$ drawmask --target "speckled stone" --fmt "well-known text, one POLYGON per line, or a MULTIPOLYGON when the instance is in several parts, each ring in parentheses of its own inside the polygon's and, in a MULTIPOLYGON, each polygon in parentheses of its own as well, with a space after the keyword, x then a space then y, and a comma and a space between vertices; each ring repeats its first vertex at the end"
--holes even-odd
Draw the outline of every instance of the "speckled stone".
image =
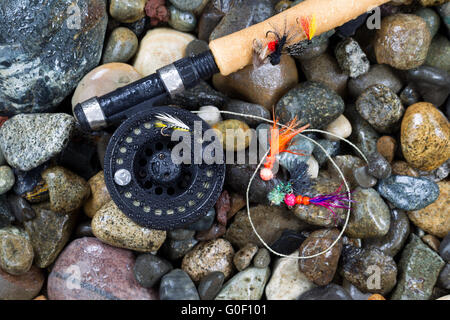
POLYGON ((150 229, 138 225, 130 219, 117 207, 115 203, 112 200, 105 205, 95 214, 91 224, 94 235, 102 241, 116 247, 125 248, 142 252, 150 252, 157 251, 166 239, 166 231, 150 229))
MULTIPOLYGON (((7 196, 8 205, 9 203, 9 208, 17 221, 22 224, 25 221, 31 220, 35 217, 35 213, 28 201, 23 198, 11 193, 7 196)), ((1 227, 1 223, 0 221, 0 225, 1 227)))
POLYGON ((253 265, 258 268, 264 268, 268 267, 271 261, 271 259, 269 251, 265 248, 260 248, 256 254, 253 260, 253 265))
POLYGON ((450 73, 450 41, 444 36, 437 34, 433 40, 430 46, 425 64, 445 71, 450 73))
POLYGON ((48 187, 50 199, 51 209, 54 211, 64 213, 69 213, 81 207, 86 199, 89 197, 90 191, 88 183, 84 179, 64 168, 59 166, 55 166, 47 169, 42 172, 42 177, 45 181, 48 187))
POLYGON ((224 279, 225 277, 223 273, 219 271, 214 271, 203 277, 200 281, 198 288, 198 292, 201 300, 213 300, 217 295, 220 291, 223 285, 224 279))
POLYGON ((20 114, 9 119, 0 127, 0 147, 8 164, 15 168, 25 171, 30 170, 45 162, 62 151, 67 145, 73 129, 75 125, 75 121, 73 117, 66 114, 59 113, 51 114, 42 113, 40 114, 20 114))
MULTIPOLYGON (((291 258, 280 258, 274 263, 273 273, 266 287, 265 292, 267 300, 295 300, 303 293, 317 286, 307 278, 300 270, 298 266, 298 260, 291 258)), ((291 254, 291 257, 298 257, 299 253, 297 250, 295 253, 291 254)))
POLYGON ((226 240, 220 238, 218 239, 199 243, 196 247, 185 255, 183 259, 181 268, 189 274, 193 281, 198 281, 210 272, 215 271, 220 271, 224 273, 226 279, 230 277, 233 269, 232 261, 234 254, 234 250, 231 244, 226 240))
POLYGON ((392 174, 395 175, 410 176, 414 177, 418 177, 419 175, 417 171, 410 166, 407 162, 403 161, 396 161, 392 163, 392 174))
POLYGON ((390 228, 387 234, 381 237, 367 238, 363 240, 364 246, 365 248, 372 249, 374 248, 382 251, 386 254, 393 257, 401 250, 409 235, 410 231, 410 223, 405 211, 393 209, 391 212, 390 228))
MULTIPOLYGON (((270 244, 278 238, 285 229, 299 231, 304 228, 304 224, 298 219, 288 210, 280 205, 280 207, 259 205, 251 208, 251 218, 256 230, 265 242, 270 244)), ((246 210, 245 208, 236 214, 233 221, 227 230, 225 237, 228 240, 234 245, 240 248, 244 247, 248 243, 252 243, 262 247, 262 244, 252 230, 246 210)))
POLYGON ((194 238, 189 238, 191 239, 179 240, 167 239, 163 244, 161 248, 162 254, 167 258, 172 261, 174 261, 184 257, 199 241, 194 238))
POLYGON ((238 71, 227 76, 223 76, 219 74, 213 75, 213 84, 216 89, 232 98, 241 99, 248 102, 258 104, 263 106, 271 112, 273 105, 277 103, 281 97, 298 83, 298 71, 294 59, 287 55, 283 55, 280 64, 274 66, 269 63, 255 69, 252 65, 246 67, 238 71))
POLYGON ((402 83, 400 79, 393 71, 388 65, 380 64, 376 64, 370 68, 369 72, 354 79, 350 79, 348 83, 348 87, 350 95, 356 98, 365 90, 369 87, 376 84, 382 84, 391 89, 394 93, 398 93, 403 87, 402 83))
POLYGON ((351 78, 355 78, 359 76, 368 72, 370 68, 370 63, 366 55, 362 50, 357 41, 351 38, 348 38, 337 44, 335 51, 335 55, 341 69, 348 74, 351 78))
POLYGON ((340 272, 341 275, 363 292, 367 292, 385 294, 390 292, 396 284, 397 270, 397 266, 392 257, 384 254, 383 252, 377 249, 368 249, 356 248, 352 246, 348 246, 343 250, 342 257, 342 262, 340 272), (379 271, 380 278, 376 280, 375 272, 379 271))
POLYGON ((438 237, 443 238, 450 230, 450 217, 448 213, 448 209, 450 206, 450 181, 442 181, 437 183, 439 190, 439 197, 433 203, 422 209, 408 212, 408 216, 413 223, 425 231, 438 237))
POLYGON ((144 288, 138 284, 134 277, 133 272, 135 261, 134 254, 130 251, 110 246, 93 237, 87 237, 73 240, 59 256, 52 269, 48 278, 47 291, 49 300, 158 300, 158 294, 156 290, 144 288))
POLYGON ((9 191, 13 186, 15 182, 15 178, 13 172, 9 166, 3 165, 4 166, 0 166, 0 195, 5 193, 9 191))
POLYGON ((219 139, 220 139, 223 145, 224 150, 231 151, 240 151, 246 149, 249 145, 251 141, 252 137, 251 132, 249 126, 244 122, 239 120, 231 119, 229 120, 222 121, 216 124, 212 127, 218 134, 219 139))
POLYGON ((33 248, 28 235, 26 232, 16 227, 8 227, 0 229, 0 268, 12 275, 21 275, 27 273, 31 268, 34 256, 33 248))
POLYGON ((393 161, 397 145, 397 143, 395 139, 390 136, 382 136, 377 142, 377 151, 390 163, 393 161))
MULTIPOLYGON (((353 175, 353 170, 360 167, 365 165, 364 161, 358 157, 350 155, 340 155, 332 158, 341 171, 342 171, 345 178, 351 189, 357 187, 357 183, 353 175)), ((338 181, 342 181, 342 178, 333 163, 328 159, 327 163, 329 175, 338 181)), ((335 190, 330 191, 332 192, 327 192, 324 194, 334 192, 335 190)))
POLYGON ((0 195, 0 228, 7 227, 9 227, 16 219, 14 213, 7 200, 7 199, 6 195, 0 195))
POLYGON ((352 198, 355 202, 352 206, 352 211, 345 234, 354 238, 363 238, 378 237, 386 235, 388 233, 390 225, 390 211, 387 205, 375 190, 371 188, 363 189, 358 187, 352 194, 352 198))
POLYGON ((431 35, 425 20, 418 16, 410 14, 395 14, 384 18, 381 22, 381 29, 377 30, 374 46, 378 64, 388 64, 397 69, 406 70, 418 67, 425 62, 426 57, 431 40, 431 35))
POLYGON ((363 188, 370 188, 377 184, 377 179, 371 175, 369 174, 367 166, 363 166, 358 168, 353 169, 353 176, 358 185, 363 188))
POLYGON ((401 126, 401 145, 403 154, 407 162, 414 167, 419 169, 428 171, 436 169, 450 157, 450 128, 448 120, 442 115, 443 114, 430 103, 421 102, 408 107, 404 115, 401 126))
POLYGON ((238 273, 224 285, 222 289, 216 297, 215 300, 260 300, 264 292, 264 288, 270 276, 270 269, 268 268, 261 269, 261 268, 250 267, 245 270, 238 273))
MULTIPOLYGON (((291 213, 292 214, 303 222, 317 226, 328 227, 333 227, 337 225, 345 219, 346 210, 342 209, 337 209, 333 210, 337 216, 337 220, 326 208, 318 206, 312 206, 296 205, 291 213)), ((319 194, 329 194, 335 192, 341 184, 335 180, 319 176, 315 181, 315 183, 308 192, 307 196, 311 196, 319 194)))
POLYGON ((101 171, 88 180, 88 183, 90 187, 91 193, 90 191, 90 196, 84 204, 83 208, 85 213, 88 217, 92 218, 95 214, 104 204, 108 203, 111 199, 105 183, 104 177, 104 173, 105 172, 101 171))
POLYGON ((173 269, 171 263, 155 255, 148 253, 140 254, 136 259, 134 267, 134 275, 138 283, 142 286, 146 288, 150 288, 154 286, 162 277, 173 269))
POLYGON ((413 210, 420 210, 434 202, 439 197, 439 188, 437 184, 429 179, 419 177, 399 176, 395 175, 380 181, 377 187, 377 190, 381 196, 388 200, 396 207, 400 209, 412 211, 413 210))
POLYGON ((34 266, 32 266, 30 270, 26 273, 19 276, 15 276, 5 272, 0 269, 0 300, 30 300, 36 297, 40 291, 44 283, 45 277, 41 269, 34 266))
POLYGON ((125 23, 132 23, 137 21, 145 16, 144 9, 145 5, 147 1, 145 0, 111 0, 110 2, 109 11, 110 15, 116 20, 125 23))
POLYGON ((243 270, 249 266, 254 256, 257 252, 259 248, 255 245, 250 243, 249 244, 242 248, 237 252, 236 253, 233 258, 233 262, 239 272, 243 270))
POLYGON ((356 102, 356 108, 362 117, 373 126, 376 131, 383 133, 388 133, 394 131, 397 127, 404 112, 404 108, 398 96, 391 90, 387 87, 381 84, 377 84, 368 88, 361 94, 356 102))
POLYGON ((162 300, 200 300, 196 287, 189 277, 187 273, 180 269, 175 269, 170 272, 163 277, 161 281, 159 292, 160 298, 162 300))
POLYGON ((74 228, 76 218, 76 214, 66 214, 53 211, 49 203, 45 202, 40 204, 34 205, 32 207, 36 214, 36 217, 32 220, 24 222, 24 227, 30 238, 34 251, 35 256, 34 260, 34 264, 41 268, 45 268, 55 261, 59 254, 66 244, 74 228))
POLYGON ((411 234, 409 242, 403 251, 399 263, 399 269, 400 273, 397 287, 391 297, 392 300, 426 300, 430 298, 432 294, 432 290, 438 278, 440 272, 445 264, 438 254, 436 253, 422 242, 418 236, 411 234))
MULTIPOLYGON (((332 281, 336 271, 342 248, 342 240, 338 240, 340 241, 330 250, 326 254, 316 257, 308 259, 302 259, 298 261, 299 268, 311 281, 320 286, 324 286, 328 284, 332 281)), ((303 257, 313 255, 328 249, 337 238, 340 232, 338 229, 322 229, 311 233, 307 239, 302 243, 299 250, 300 254, 299 255, 303 257)))
POLYGON ((168 10, 170 14, 170 18, 168 22, 170 26, 171 26, 175 29, 184 32, 189 32, 194 30, 196 26, 197 22, 197 20, 194 14, 190 12, 186 11, 183 11, 179 9, 174 6, 169 6, 168 10))
POLYGON ((319 82, 304 82, 292 89, 278 101, 275 111, 277 116, 282 123, 287 123, 296 116, 299 121, 302 125, 309 123, 312 128, 323 128, 339 117, 344 112, 344 102, 341 97, 325 85, 319 82))
MULTIPOLYGON (((0 17, 0 33, 8 36, 2 39, 2 56, 1 60, 2 70, 0 77, 0 113, 19 113, 42 112, 54 110, 73 90, 82 76, 99 64, 108 19, 105 0, 79 0, 75 1, 43 0, 32 1, 26 0, 2 0, 5 9, 0 17)), ((53 125, 45 122, 35 126, 28 126, 24 124, 23 136, 26 132, 26 128, 39 133, 42 127, 48 128, 53 125)), ((29 152, 28 156, 36 156, 41 153, 29 152)), ((36 143, 36 149, 40 149, 44 143, 36 143)), ((41 139, 54 140, 44 134, 41 139)), ((23 159, 28 151, 24 150, 23 159)))
POLYGON ((391 175, 392 169, 388 161, 378 152, 372 152, 368 157, 368 173, 376 178, 381 179, 385 179, 389 177, 391 175))
POLYGON ((432 249, 437 252, 439 252, 439 248, 440 242, 438 238, 432 235, 428 234, 426 235, 421 237, 421 240, 426 244, 432 249))
POLYGON ((414 12, 414 14, 419 16, 424 19, 427 24, 428 27, 432 38, 435 36, 439 29, 440 25, 440 18, 438 14, 433 10, 429 8, 421 8, 414 12))
POLYGON ((72 105, 72 109, 79 103, 83 102, 95 96, 102 96, 130 83, 139 80, 142 76, 138 71, 128 64, 117 62, 100 65, 85 75, 78 84, 71 100, 72 105))
POLYGON ((307 60, 302 59, 301 66, 303 73, 308 81, 315 81, 323 83, 333 90, 342 97, 345 97, 347 93, 347 87, 348 75, 346 74, 340 69, 338 64, 334 57, 327 53, 322 54, 307 60))
POLYGON ((136 52, 138 47, 138 41, 137 37, 135 33, 129 29, 124 27, 120 27, 113 30, 110 35, 106 43, 102 59, 102 64, 114 62, 126 62, 132 58, 136 52))
MULTIPOLYGON (((260 105, 238 100, 230 100, 225 106, 223 110, 231 112, 241 113, 245 114, 250 115, 261 117, 265 119, 271 120, 271 113, 267 109, 260 105)), ((262 120, 239 116, 232 115, 228 114, 223 114, 223 119, 235 119, 246 122, 250 126, 256 126, 262 122, 262 120)))
POLYGON ((352 298, 346 290, 342 287, 336 284, 332 283, 326 286, 316 287, 309 290, 300 295, 297 300, 352 300, 352 298))

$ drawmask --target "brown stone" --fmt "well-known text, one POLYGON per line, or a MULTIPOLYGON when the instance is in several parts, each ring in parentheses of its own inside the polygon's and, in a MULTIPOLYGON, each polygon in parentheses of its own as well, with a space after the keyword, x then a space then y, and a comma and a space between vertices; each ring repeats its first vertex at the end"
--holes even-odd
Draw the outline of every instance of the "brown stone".
POLYGON ((42 272, 42 270, 34 266, 32 266, 30 270, 26 273, 22 275, 18 276, 11 275, 7 273, 0 269, 0 300, 30 300, 34 298, 40 291, 44 282, 45 278, 42 272))
POLYGON ((239 272, 243 270, 249 266, 253 258, 257 252, 258 251, 258 247, 256 245, 252 244, 248 244, 237 252, 236 253, 233 258, 233 262, 239 272))
POLYGON ((230 219, 240 210, 246 205, 246 202, 243 196, 237 193, 231 193, 231 197, 230 202, 231 207, 227 215, 227 219, 229 220, 230 219))
MULTIPOLYGON (((335 274, 342 248, 342 240, 339 240, 333 248, 326 253, 313 258, 299 260, 299 265, 300 271, 304 273, 311 281, 320 286, 328 285, 332 280, 335 274)), ((300 247, 300 256, 310 256, 321 252, 329 248, 334 241, 336 240, 340 233, 338 229, 322 229, 311 233, 309 237, 304 241, 300 247)))
POLYGON ((134 276, 133 272, 135 259, 132 251, 113 247, 103 243, 98 239, 91 237, 76 239, 67 246, 58 258, 48 278, 47 290, 48 300, 158 300, 158 294, 156 289, 147 289, 139 285, 134 276))
POLYGON ((450 181, 441 181, 436 184, 438 184, 440 192, 438 199, 433 203, 426 207, 420 210, 408 212, 408 216, 413 223, 420 228, 431 234, 441 238, 445 237, 450 230, 450 216, 449 212, 450 204, 450 181))
POLYGON ((407 162, 403 161, 396 161, 392 163, 392 174, 395 175, 403 175, 415 177, 418 177, 419 175, 416 170, 411 167, 407 162))
POLYGON ((383 136, 378 139, 377 144, 377 149, 380 154, 390 163, 393 161, 397 144, 395 139, 390 136, 383 136))
POLYGON ((245 150, 249 146, 251 139, 251 132, 249 126, 244 122, 239 120, 233 119, 222 121, 217 123, 212 127, 217 133, 219 138, 222 142, 224 150, 231 151, 238 151, 245 150))
POLYGON ((213 83, 216 89, 224 93, 233 98, 241 99, 252 103, 259 104, 271 111, 274 104, 286 93, 298 83, 298 73, 294 59, 284 54, 281 59, 281 63, 275 66, 268 63, 259 68, 255 68, 251 65, 241 70, 227 76, 223 76, 219 74, 213 75, 213 83))
POLYGON ((422 237, 421 238, 422 241, 435 251, 438 252, 439 252, 439 250, 440 242, 438 238, 432 235, 428 234, 422 237))
POLYGON ((430 171, 437 168, 450 158, 450 129, 449 122, 441 112, 430 103, 424 102, 419 102, 408 107, 404 115, 401 126, 401 145, 404 157, 410 165, 418 169, 426 171, 430 171))
POLYGON ((89 179, 88 183, 90 187, 91 192, 90 196, 84 205, 84 212, 88 217, 92 218, 95 214, 104 204, 108 203, 111 199, 110 195, 107 189, 104 178, 104 173, 105 172, 101 171, 89 179))
POLYGON ((225 280, 230 277, 233 270, 233 266, 232 262, 234 254, 234 250, 231 244, 226 240, 220 238, 218 239, 200 243, 184 256, 181 268, 190 276, 193 281, 198 281, 209 273, 215 271, 221 271, 225 276, 225 280))

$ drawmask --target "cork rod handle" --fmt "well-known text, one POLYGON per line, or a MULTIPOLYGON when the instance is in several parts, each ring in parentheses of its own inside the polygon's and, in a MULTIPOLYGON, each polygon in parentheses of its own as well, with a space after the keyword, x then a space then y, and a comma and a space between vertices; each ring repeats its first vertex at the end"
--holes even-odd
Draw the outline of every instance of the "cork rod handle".
MULTIPOLYGON (((311 16, 315 13, 317 24, 316 36, 340 26, 347 22, 372 9, 390 1, 391 0, 305 0, 305 1, 262 22, 221 38, 211 41, 209 45, 221 74, 226 75, 237 71, 252 63, 253 45, 253 39, 264 40, 267 31, 275 29, 277 30, 284 30, 285 22, 288 30, 301 30, 297 22, 297 18, 311 16)), ((297 38, 292 40, 296 42, 306 39, 302 32, 297 32, 297 38)))

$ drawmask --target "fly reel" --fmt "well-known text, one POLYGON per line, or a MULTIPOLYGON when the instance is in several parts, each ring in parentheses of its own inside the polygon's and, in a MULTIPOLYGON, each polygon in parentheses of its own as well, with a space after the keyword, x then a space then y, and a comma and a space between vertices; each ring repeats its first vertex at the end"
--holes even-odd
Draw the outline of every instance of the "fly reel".
MULTIPOLYGON (((194 162, 194 152, 198 153, 199 149, 194 147, 196 137, 200 136, 198 132, 194 133, 194 122, 201 123, 202 137, 205 131, 210 129, 209 125, 197 116, 183 109, 172 107, 149 107, 142 111, 135 114, 126 120, 120 125, 111 138, 105 154, 104 171, 106 185, 112 199, 121 211, 136 223, 145 227, 162 230, 170 230, 181 227, 194 222, 204 216, 216 202, 222 190, 225 174, 225 164, 222 158, 220 163, 207 164, 202 161, 199 165, 194 162), (191 140, 182 142, 191 144, 190 153, 190 163, 179 163, 172 158, 174 149, 181 141, 172 141, 171 133, 176 130, 185 131, 185 136, 191 140), (175 126, 179 120, 183 126, 175 126)), ((202 155, 208 142, 200 141, 200 148, 202 155)))

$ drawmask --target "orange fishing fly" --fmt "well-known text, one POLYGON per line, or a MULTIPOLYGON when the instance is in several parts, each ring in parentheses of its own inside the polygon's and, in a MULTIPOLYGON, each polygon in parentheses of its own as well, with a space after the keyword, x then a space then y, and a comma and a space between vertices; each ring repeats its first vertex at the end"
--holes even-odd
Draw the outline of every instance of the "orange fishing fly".
POLYGON ((270 130, 270 140, 269 138, 270 151, 268 155, 264 164, 264 168, 262 168, 260 172, 260 176, 262 180, 267 181, 273 179, 274 175, 272 170, 274 166, 276 159, 277 155, 284 152, 290 153, 298 155, 303 156, 304 154, 294 152, 286 149, 291 141, 295 136, 303 131, 309 127, 309 124, 303 126, 298 128, 300 125, 296 117, 287 124, 287 127, 278 128, 278 121, 273 115, 274 121, 273 125, 270 130))
MULTIPOLYGON (((316 17, 314 13, 312 16, 305 17, 301 17, 300 20, 300 24, 302 29, 306 36, 309 41, 314 37, 316 30, 317 25, 316 22, 316 17)), ((298 20, 297 18, 297 22, 298 24, 298 20)))

